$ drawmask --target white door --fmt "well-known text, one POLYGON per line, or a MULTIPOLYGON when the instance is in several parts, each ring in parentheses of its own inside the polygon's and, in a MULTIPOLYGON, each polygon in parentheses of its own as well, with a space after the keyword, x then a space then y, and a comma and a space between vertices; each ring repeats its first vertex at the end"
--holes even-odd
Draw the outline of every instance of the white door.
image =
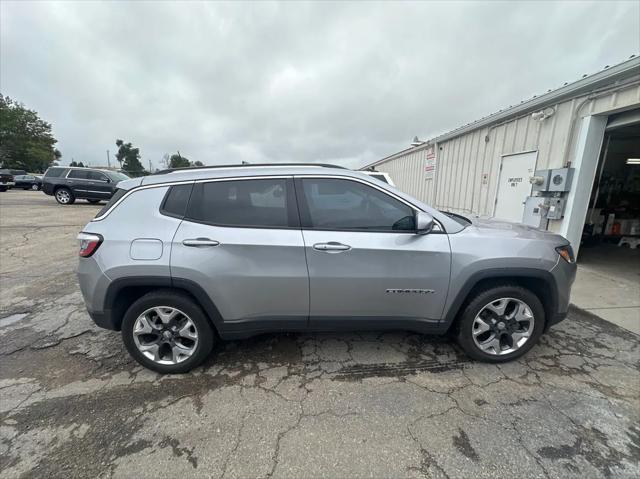
POLYGON ((529 180, 534 173, 537 159, 537 151, 529 152, 503 156, 499 175, 496 200, 494 214, 494 218, 514 222, 521 223, 523 218, 524 204, 525 200, 531 194, 532 186, 529 180))

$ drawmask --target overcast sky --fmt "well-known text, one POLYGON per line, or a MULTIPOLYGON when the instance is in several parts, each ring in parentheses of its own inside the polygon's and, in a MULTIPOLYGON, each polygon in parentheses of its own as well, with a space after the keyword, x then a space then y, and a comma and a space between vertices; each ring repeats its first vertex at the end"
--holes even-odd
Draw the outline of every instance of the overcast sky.
POLYGON ((146 167, 150 159, 156 168, 165 153, 180 151, 183 156, 209 164, 280 161, 334 162, 355 168, 407 147, 415 134, 424 140, 490 113, 626 59, 640 51, 640 2, 434 2, 323 3, 93 2, 21 2, 0 1, 0 91, 39 112, 52 125, 65 164, 73 159, 96 165, 106 164, 106 150, 115 151, 115 139, 121 138, 139 147, 146 167))

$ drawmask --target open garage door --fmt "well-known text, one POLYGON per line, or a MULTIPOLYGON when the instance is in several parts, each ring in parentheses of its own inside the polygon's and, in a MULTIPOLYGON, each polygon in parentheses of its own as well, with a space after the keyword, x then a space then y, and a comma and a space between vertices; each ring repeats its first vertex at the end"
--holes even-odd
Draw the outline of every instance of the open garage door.
POLYGON ((590 199, 580 247, 578 280, 574 288, 573 299, 576 304, 633 331, 640 333, 640 109, 609 118, 590 199))

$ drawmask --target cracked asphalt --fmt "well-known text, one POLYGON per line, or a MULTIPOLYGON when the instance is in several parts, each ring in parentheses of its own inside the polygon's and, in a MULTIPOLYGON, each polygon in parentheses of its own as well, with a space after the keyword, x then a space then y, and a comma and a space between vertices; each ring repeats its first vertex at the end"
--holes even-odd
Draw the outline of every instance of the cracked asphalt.
POLYGON ((98 209, 83 202, 65 208, 40 192, 9 191, 0 195, 0 477, 172 477, 365 477, 472 478, 481 477, 600 478, 640 476, 640 348, 637 336, 576 308, 522 360, 498 366, 469 362, 450 340, 403 332, 348 334, 277 334, 218 345, 206 364, 187 376, 160 376, 140 367, 125 353, 119 334, 96 328, 85 312, 75 276, 77 247, 74 236, 98 209))

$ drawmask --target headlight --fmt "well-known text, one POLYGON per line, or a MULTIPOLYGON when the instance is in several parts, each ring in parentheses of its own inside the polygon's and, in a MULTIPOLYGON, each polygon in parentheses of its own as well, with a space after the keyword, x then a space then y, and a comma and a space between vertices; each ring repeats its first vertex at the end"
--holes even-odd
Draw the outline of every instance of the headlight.
POLYGON ((560 246, 555 248, 558 253, 563 259, 569 263, 575 263, 574 253, 570 244, 565 244, 567 245, 560 246))

